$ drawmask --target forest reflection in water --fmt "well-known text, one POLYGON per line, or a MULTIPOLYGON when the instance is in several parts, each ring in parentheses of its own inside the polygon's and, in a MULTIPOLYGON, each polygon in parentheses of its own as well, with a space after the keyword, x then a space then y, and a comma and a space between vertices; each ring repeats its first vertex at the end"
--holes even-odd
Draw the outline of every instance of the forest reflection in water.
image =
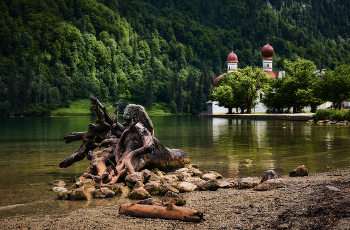
MULTIPOLYGON (((273 169, 284 176, 296 167, 303 164, 312 172, 322 172, 340 168, 350 167, 350 156, 349 152, 350 138, 350 126, 323 126, 297 121, 265 120, 246 120, 189 116, 167 116, 165 117, 151 117, 155 128, 155 136, 167 147, 181 149, 188 153, 191 163, 199 164, 201 170, 214 170, 220 173, 225 177, 239 178, 249 176, 261 176, 264 170, 273 169), (243 164, 245 159, 253 160, 253 164, 243 164)), ((0 216, 10 215, 12 209, 17 214, 20 207, 10 205, 32 204, 21 209, 35 207, 37 213, 41 210, 44 214, 49 207, 53 210, 57 209, 57 201, 54 201, 56 194, 51 191, 52 187, 50 183, 54 180, 64 180, 68 183, 75 176, 80 176, 89 165, 89 161, 85 159, 65 169, 58 168, 58 164, 64 159, 72 154, 79 146, 80 142, 65 144, 63 137, 73 132, 86 131, 89 124, 95 122, 96 117, 44 117, 42 118, 0 118, 1 137, 0 142, 0 167, 2 171, 0 175, 0 192, 2 196, 0 200, 0 216), (50 199, 50 206, 46 203, 50 199), (39 210, 40 206, 46 206, 39 210)), ((63 210, 70 210, 75 207, 67 204, 63 210)), ((104 201, 94 201, 96 205, 104 201)), ((29 208, 27 212, 34 212, 29 208)), ((120 122, 124 121, 120 117, 120 122)))

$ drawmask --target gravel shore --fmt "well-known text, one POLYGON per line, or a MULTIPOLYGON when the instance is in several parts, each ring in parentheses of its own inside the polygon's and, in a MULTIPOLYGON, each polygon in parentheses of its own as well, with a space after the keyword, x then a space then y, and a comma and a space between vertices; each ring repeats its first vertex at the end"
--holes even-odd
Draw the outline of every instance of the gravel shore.
POLYGON ((78 210, 65 215, 17 216, 0 219, 0 229, 140 229, 144 230, 149 229, 350 229, 350 169, 321 173, 315 173, 307 177, 295 177, 283 176, 288 186, 268 191, 255 191, 251 189, 240 190, 236 188, 222 189, 215 191, 197 191, 183 194, 187 202, 186 207, 199 209, 204 215, 204 220, 196 223, 171 220, 132 217, 119 214, 119 208, 122 204, 78 210))

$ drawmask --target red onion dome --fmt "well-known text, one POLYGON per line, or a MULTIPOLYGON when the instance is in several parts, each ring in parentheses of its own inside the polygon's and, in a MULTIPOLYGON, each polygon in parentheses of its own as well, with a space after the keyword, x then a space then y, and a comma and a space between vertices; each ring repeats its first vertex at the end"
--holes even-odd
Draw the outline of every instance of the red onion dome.
POLYGON ((273 47, 268 44, 267 44, 262 48, 261 52, 264 58, 269 58, 274 54, 274 50, 273 47))
POLYGON ((217 87, 216 84, 219 80, 221 78, 228 73, 223 73, 225 74, 222 74, 219 76, 214 80, 214 84, 212 85, 214 85, 214 89, 217 87))
POLYGON ((232 52, 228 55, 227 59, 227 63, 237 63, 238 62, 238 58, 236 54, 232 52))

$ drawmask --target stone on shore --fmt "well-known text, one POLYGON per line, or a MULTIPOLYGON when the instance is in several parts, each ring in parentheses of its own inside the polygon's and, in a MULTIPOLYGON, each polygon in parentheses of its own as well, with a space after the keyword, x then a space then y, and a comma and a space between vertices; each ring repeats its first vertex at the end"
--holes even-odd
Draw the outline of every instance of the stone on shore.
POLYGON ((308 172, 307 168, 303 165, 301 166, 299 166, 291 172, 289 174, 290 177, 299 177, 308 176, 308 172))
POLYGON ((242 178, 238 180, 238 189, 247 189, 252 188, 259 184, 259 181, 256 179, 249 177, 245 178, 242 178))
POLYGON ((163 198, 163 203, 164 205, 173 204, 179 206, 185 205, 186 204, 186 200, 184 199, 182 195, 175 193, 171 191, 168 191, 165 195, 164 200, 163 198))
POLYGON ((165 183, 167 183, 174 187, 177 187, 178 183, 178 177, 175 175, 168 175, 160 177, 160 181, 164 184, 165 183))
POLYGON ((163 184, 160 188, 160 195, 164 195, 169 191, 171 191, 175 193, 179 193, 179 190, 168 184, 163 184))
POLYGON ((254 187, 253 190, 258 191, 264 191, 273 190, 273 189, 285 187, 286 184, 283 178, 279 178, 275 179, 270 179, 263 182, 254 187))
POLYGON ((219 184, 217 180, 213 179, 212 180, 203 182, 198 185, 197 188, 202 191, 210 190, 211 191, 215 191, 219 188, 219 184))
POLYGON ((261 183, 268 180, 273 179, 283 178, 282 176, 278 174, 273 170, 269 170, 265 171, 261 180, 261 183))
POLYGON ((205 182, 206 181, 197 177, 189 177, 191 178, 187 178, 186 181, 187 182, 188 182, 197 186, 201 183, 205 182))
POLYGON ((146 183, 144 186, 145 189, 152 195, 159 195, 161 191, 161 187, 159 183, 154 181, 153 181, 146 183))
POLYGON ((192 177, 190 176, 192 175, 187 172, 183 172, 178 175, 180 176, 178 176, 180 181, 185 181, 187 178, 192 177))
POLYGON ((233 181, 224 181, 220 180, 222 181, 218 181, 219 185, 219 188, 231 188, 235 187, 235 182, 233 181))
POLYGON ((163 204, 159 199, 155 198, 147 198, 147 199, 139 201, 138 203, 137 201, 137 204, 148 205, 159 206, 163 206, 163 204))
POLYGON ((201 175, 201 179, 205 180, 209 181, 207 180, 218 179, 222 179, 222 177, 219 173, 212 171, 203 171, 201 175))
POLYGON ((187 182, 181 182, 177 187, 180 192, 190 192, 194 191, 197 187, 197 186, 191 183, 187 182))
POLYGON ((132 198, 141 200, 146 199, 151 197, 151 196, 147 191, 147 190, 142 187, 140 187, 138 188, 133 190, 129 195, 130 198, 132 198))
POLYGON ((138 182, 139 182, 143 183, 144 181, 144 177, 142 173, 140 172, 136 172, 131 174, 130 174, 125 177, 126 184, 130 187, 132 187, 138 182))

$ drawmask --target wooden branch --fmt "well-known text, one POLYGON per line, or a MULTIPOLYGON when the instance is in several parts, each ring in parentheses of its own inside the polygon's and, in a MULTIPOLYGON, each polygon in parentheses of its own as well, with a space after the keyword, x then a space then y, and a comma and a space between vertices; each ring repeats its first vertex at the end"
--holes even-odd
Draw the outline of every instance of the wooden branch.
POLYGON ((174 204, 170 204, 167 206, 163 206, 143 205, 139 204, 125 204, 120 207, 119 213, 136 217, 154 218, 171 219, 194 222, 200 222, 203 218, 203 213, 196 209, 175 206, 174 204))

